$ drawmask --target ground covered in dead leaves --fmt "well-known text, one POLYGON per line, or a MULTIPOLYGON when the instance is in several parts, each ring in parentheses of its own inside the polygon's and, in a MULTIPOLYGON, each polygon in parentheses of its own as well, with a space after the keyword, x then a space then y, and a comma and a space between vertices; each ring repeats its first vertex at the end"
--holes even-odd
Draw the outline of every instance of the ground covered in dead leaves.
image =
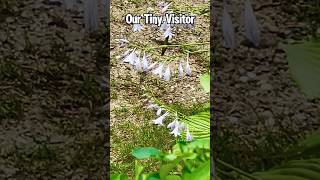
POLYGON ((105 69, 96 59, 105 60, 102 54, 100 40, 105 37, 91 37, 84 31, 82 19, 83 13, 79 11, 65 11, 60 2, 39 1, 1 1, 0 22, 0 127, 0 179, 100 179, 106 176, 105 156, 106 152, 105 115, 102 107, 106 101, 106 94, 100 85, 105 74, 105 69))
MULTIPOLYGON (((221 19, 217 19, 215 38, 218 46, 215 56, 215 61, 214 102, 216 138, 216 153, 218 158, 226 160, 230 163, 244 170, 252 171, 260 169, 268 168, 279 160, 278 153, 295 143, 298 139, 318 128, 320 124, 320 105, 319 100, 308 100, 295 83, 291 77, 285 52, 277 46, 280 42, 285 43, 290 43, 307 38, 310 33, 310 24, 299 21, 297 16, 304 11, 299 10, 303 4, 296 3, 290 4, 272 1, 251 0, 262 30, 262 35, 260 47, 256 49, 245 45, 243 25, 243 1, 230 1, 227 6, 235 24, 237 48, 230 50, 220 47, 221 37, 221 19)), ((221 4, 216 2, 217 18, 221 18, 221 4)))

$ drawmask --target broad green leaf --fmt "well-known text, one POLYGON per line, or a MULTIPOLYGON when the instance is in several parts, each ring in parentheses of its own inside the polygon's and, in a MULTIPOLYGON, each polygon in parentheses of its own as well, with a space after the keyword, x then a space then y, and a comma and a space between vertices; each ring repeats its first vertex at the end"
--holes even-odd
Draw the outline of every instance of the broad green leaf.
POLYGON ((194 149, 199 148, 204 149, 208 149, 209 151, 210 147, 210 138, 205 138, 207 139, 200 139, 196 141, 191 142, 188 146, 194 149))
POLYGON ((305 139, 298 143, 299 144, 295 146, 287 151, 287 154, 295 156, 295 155, 307 157, 311 156, 314 157, 320 157, 320 150, 319 152, 320 146, 320 129, 310 135, 305 138, 305 139))
POLYGON ((320 160, 318 159, 308 159, 306 160, 298 160, 290 161, 279 167, 263 172, 259 172, 253 173, 254 176, 261 179, 291 179, 301 180, 308 179, 320 179, 320 160))
POLYGON ((168 154, 164 156, 163 160, 165 160, 172 161, 176 159, 178 157, 174 154, 168 154))
POLYGON ((306 94, 308 98, 315 98, 320 97, 320 41, 312 41, 299 44, 289 44, 287 45, 281 44, 280 47, 284 48, 287 54, 290 70, 293 77, 299 86, 302 91, 306 94))
MULTIPOLYGON (((196 114, 192 116, 189 116, 183 120, 188 126, 191 134, 195 139, 199 139, 208 138, 210 137, 210 111, 208 110, 196 114)), ((185 138, 186 134, 187 133, 183 133, 181 138, 185 138)))
POLYGON ((209 74, 206 74, 202 75, 198 78, 200 78, 200 83, 205 92, 209 93, 210 91, 210 76, 209 74))
POLYGON ((208 180, 210 180, 210 162, 209 160, 207 161, 193 171, 190 175, 190 179, 208 180))
POLYGON ((153 147, 143 147, 139 148, 135 148, 132 152, 132 155, 138 159, 146 159, 152 157, 154 157, 160 154, 162 152, 158 149, 153 147))
POLYGON ((128 176, 124 174, 114 174, 116 175, 111 175, 110 180, 128 180, 128 176))
POLYGON ((160 167, 160 178, 162 179, 168 176, 169 173, 176 167, 179 162, 177 159, 175 162, 163 165, 160 167))

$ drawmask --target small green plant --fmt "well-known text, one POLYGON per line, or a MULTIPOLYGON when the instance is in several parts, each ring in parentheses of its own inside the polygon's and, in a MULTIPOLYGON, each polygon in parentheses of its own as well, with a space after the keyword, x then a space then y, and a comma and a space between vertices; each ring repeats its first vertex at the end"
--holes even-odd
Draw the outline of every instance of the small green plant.
MULTIPOLYGON (((132 151, 132 155, 136 158, 135 171, 135 180, 161 180, 159 179, 168 180, 191 180, 195 179, 204 180, 210 179, 210 138, 205 138, 207 139, 196 140, 189 143, 184 141, 179 141, 173 148, 171 152, 163 152, 160 150, 153 147, 146 147, 136 148, 132 151), (142 165, 141 160, 145 160, 150 158, 155 159, 161 163, 159 170, 155 172, 144 172, 145 166, 142 165)), ((129 177, 125 174, 117 174, 111 176, 111 180, 127 180, 129 177)))

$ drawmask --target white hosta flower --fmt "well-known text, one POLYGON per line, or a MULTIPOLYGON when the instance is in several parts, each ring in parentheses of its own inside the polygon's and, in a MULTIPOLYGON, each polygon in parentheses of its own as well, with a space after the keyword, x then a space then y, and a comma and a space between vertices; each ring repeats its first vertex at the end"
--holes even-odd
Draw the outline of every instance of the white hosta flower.
POLYGON ((171 40, 174 35, 171 30, 171 27, 168 27, 164 33, 164 38, 167 38, 168 36, 168 40, 171 40))
POLYGON ((191 76, 192 71, 190 66, 189 63, 188 58, 187 60, 185 68, 185 71, 188 76, 191 76))
POLYGON ((124 38, 123 39, 119 39, 119 46, 122 48, 123 47, 128 43, 130 42, 124 38))
POLYGON ((142 59, 143 69, 144 71, 148 71, 148 69, 149 65, 148 60, 144 52, 144 55, 142 59))
POLYGON ((129 50, 125 51, 122 55, 118 56, 117 55, 117 59, 122 59, 126 57, 128 55, 129 55, 131 50, 129 50))
POLYGON ((160 2, 159 4, 158 2, 158 6, 160 9, 160 13, 164 13, 169 7, 171 4, 170 2, 169 4, 165 2, 160 2))
POLYGON ((134 64, 136 70, 141 71, 142 69, 142 63, 139 57, 137 55, 137 59, 136 57, 134 64))
POLYGON ((226 3, 224 0, 223 4, 222 21, 222 26, 223 42, 223 46, 227 48, 234 48, 235 46, 235 37, 234 26, 233 26, 231 18, 226 8, 226 3))
POLYGON ((149 71, 156 67, 157 63, 153 63, 148 67, 148 71, 149 71))
POLYGON ((163 69, 164 65, 162 64, 160 64, 159 67, 158 67, 152 71, 155 75, 159 75, 160 79, 161 78, 163 73, 163 69))
POLYGON ((180 126, 178 121, 175 125, 175 126, 173 130, 170 134, 173 134, 175 137, 180 136, 180 126))
POLYGON ((156 113, 157 117, 158 116, 161 114, 162 110, 163 109, 159 108, 156 113))
POLYGON ((168 124, 167 128, 171 129, 169 130, 174 130, 176 126, 179 126, 179 123, 177 119, 175 119, 175 120, 168 124))
POLYGON ((166 113, 157 118, 158 119, 153 120, 153 123, 157 125, 163 125, 163 122, 168 115, 170 114, 166 112, 166 113))
POLYGON ((147 108, 148 109, 154 109, 152 108, 157 109, 158 107, 158 105, 154 104, 150 104, 147 108))
POLYGON ((167 24, 165 20, 164 24, 163 22, 161 26, 160 25, 160 29, 163 33, 164 32, 171 26, 167 24))
POLYGON ((186 137, 186 141, 192 141, 193 138, 189 131, 189 128, 187 127, 186 137))
POLYGON ((244 15, 245 23, 245 32, 246 36, 256 47, 259 45, 260 41, 260 32, 259 25, 258 25, 256 17, 254 13, 251 5, 250 0, 245 0, 245 11, 244 15))
POLYGON ((98 1, 96 0, 87 0, 86 2, 85 0, 84 13, 84 19, 85 29, 90 33, 98 31, 99 26, 97 25, 99 24, 98 21, 99 20, 98 13, 98 1))
POLYGON ((124 58, 123 62, 128 63, 132 65, 134 65, 135 62, 138 57, 137 56, 135 52, 133 50, 131 53, 124 58))
POLYGON ((169 81, 170 79, 170 66, 168 65, 165 72, 163 77, 165 81, 169 81))
POLYGON ((136 32, 140 32, 142 28, 143 27, 139 24, 133 24, 133 31, 136 32))
POLYGON ((183 76, 184 71, 183 70, 182 64, 180 61, 178 69, 179 75, 178 74, 179 78, 180 78, 184 77, 183 76))

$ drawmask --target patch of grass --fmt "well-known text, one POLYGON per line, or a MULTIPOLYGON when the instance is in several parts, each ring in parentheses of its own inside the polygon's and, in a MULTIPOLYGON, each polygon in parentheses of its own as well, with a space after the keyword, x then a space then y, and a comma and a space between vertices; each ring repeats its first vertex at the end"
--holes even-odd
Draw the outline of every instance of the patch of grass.
MULTIPOLYGON (((146 122, 141 125, 137 126, 129 122, 124 122, 124 123, 115 127, 111 128, 112 143, 112 147, 117 147, 112 151, 111 158, 111 172, 114 173, 121 173, 119 172, 133 174, 134 170, 134 166, 135 160, 131 153, 134 148, 139 147, 148 147, 150 146, 158 148, 165 151, 170 149, 174 142, 174 140, 167 129, 162 127, 158 127, 153 125, 148 122, 146 122), (116 159, 121 159, 121 161, 113 161, 116 159), (130 139, 130 143, 126 141, 130 139)), ((149 160, 144 162, 148 165, 148 170, 156 170, 158 164, 154 162, 156 161, 149 160)))

